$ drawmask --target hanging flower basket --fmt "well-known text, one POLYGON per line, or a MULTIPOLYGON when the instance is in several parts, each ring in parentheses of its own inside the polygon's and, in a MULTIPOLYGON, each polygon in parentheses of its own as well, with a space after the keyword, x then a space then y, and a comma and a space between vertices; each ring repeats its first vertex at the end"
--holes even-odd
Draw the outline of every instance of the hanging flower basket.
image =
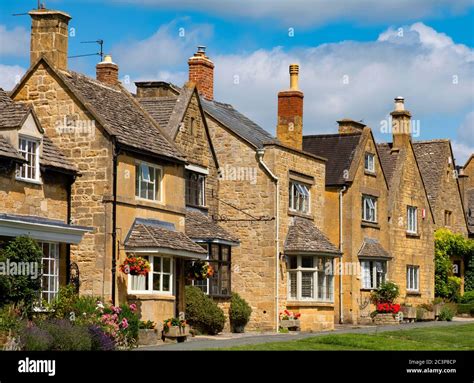
POLYGON ((214 274, 214 270, 212 266, 207 262, 201 261, 194 261, 193 263, 188 266, 187 277, 191 280, 204 280, 209 278, 213 276, 214 274))
POLYGON ((144 258, 140 257, 127 257, 123 263, 119 267, 120 271, 126 274, 135 275, 147 275, 150 270, 150 265, 148 261, 144 258))

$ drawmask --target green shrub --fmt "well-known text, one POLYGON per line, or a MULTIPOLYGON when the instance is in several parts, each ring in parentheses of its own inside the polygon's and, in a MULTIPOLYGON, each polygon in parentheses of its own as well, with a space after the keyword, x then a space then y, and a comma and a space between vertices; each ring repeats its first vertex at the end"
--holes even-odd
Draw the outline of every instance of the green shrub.
POLYGON ((444 306, 441 310, 439 315, 438 318, 441 321, 451 321, 455 314, 454 310, 448 306, 444 306))
POLYGON ((434 311, 434 308, 432 304, 424 303, 417 306, 425 310, 430 312, 434 311))
POLYGON ((73 324, 67 320, 51 320, 38 323, 38 327, 42 330, 46 331, 53 339, 50 349, 56 351, 82 351, 91 350, 92 344, 91 336, 87 327, 73 324))
POLYGON ((465 304, 458 304, 457 306, 457 310, 458 314, 468 314, 472 316, 474 316, 474 303, 467 303, 465 304))
POLYGON ((435 305, 439 304, 444 303, 444 299, 440 297, 435 297, 432 303, 434 305, 435 305))
POLYGON ((119 321, 126 320, 129 326, 125 329, 123 331, 130 345, 132 345, 138 338, 139 327, 140 321, 138 315, 129 308, 131 307, 127 304, 120 305, 121 311, 119 315, 119 321))
POLYGON ((32 239, 27 237, 17 237, 9 242, 5 248, 0 251, 0 262, 15 262, 17 265, 21 263, 31 265, 36 264, 36 270, 37 274, 35 279, 30 275, 0 275, 0 306, 10 303, 17 305, 21 303, 27 313, 39 299, 38 292, 41 286, 41 260, 43 253, 36 242, 32 239))
POLYGON ((239 327, 245 327, 249 321, 252 310, 248 303, 236 293, 232 293, 231 304, 230 303, 229 315, 231 327, 233 332, 240 332, 239 327))
POLYGON ((459 302, 463 304, 472 303, 474 303, 474 291, 468 291, 467 293, 466 291, 462 297, 460 297, 459 302))
POLYGON ((186 286, 185 289, 186 313, 186 318, 189 324, 197 329, 199 332, 212 335, 217 334, 223 330, 225 322, 225 317, 224 313, 213 300, 204 294, 199 288, 192 286, 186 286))
POLYGON ((451 301, 453 302, 457 302, 458 301, 460 297, 460 293, 461 285, 462 282, 461 278, 454 276, 450 276, 448 277, 447 288, 448 294, 447 298, 451 301))
POLYGON ((430 310, 428 310, 422 307, 417 307, 416 310, 416 321, 422 321, 423 319, 424 314, 430 310))
POLYGON ((21 316, 19 310, 14 307, 14 305, 6 305, 0 309, 0 331, 7 331, 5 332, 11 331, 15 332, 15 331, 19 330, 21 322, 21 316))
POLYGON ((23 323, 19 332, 19 336, 20 344, 21 349, 25 351, 46 351, 51 350, 54 341, 52 337, 47 330, 40 328, 31 322, 23 323))
POLYGON ((399 291, 399 287, 393 282, 383 282, 377 290, 373 291, 370 298, 371 298, 372 303, 376 304, 379 303, 393 303, 398 297, 400 295, 399 291))

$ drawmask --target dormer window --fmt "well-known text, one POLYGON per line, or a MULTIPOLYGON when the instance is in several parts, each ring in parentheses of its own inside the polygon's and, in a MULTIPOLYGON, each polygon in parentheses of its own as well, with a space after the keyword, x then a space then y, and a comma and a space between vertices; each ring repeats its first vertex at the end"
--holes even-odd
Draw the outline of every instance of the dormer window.
POLYGON ((375 173, 375 155, 371 153, 366 153, 365 156, 365 171, 372 173, 375 173))
POLYGON ((39 159, 39 155, 40 141, 37 139, 28 138, 24 137, 19 137, 19 153, 24 157, 27 162, 21 165, 18 165, 17 169, 16 178, 21 180, 30 181, 34 181, 39 182, 40 178, 39 159))

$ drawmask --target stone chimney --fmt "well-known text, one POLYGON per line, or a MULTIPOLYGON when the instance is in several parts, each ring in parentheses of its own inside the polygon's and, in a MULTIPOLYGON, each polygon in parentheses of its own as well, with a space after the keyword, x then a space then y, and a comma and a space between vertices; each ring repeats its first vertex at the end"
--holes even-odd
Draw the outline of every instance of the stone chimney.
POLYGON ((366 125, 360 122, 355 121, 351 119, 345 118, 344 119, 337 121, 339 125, 339 129, 338 130, 339 134, 361 134, 366 125))
POLYGON ((214 72, 214 64, 205 54, 206 46, 199 46, 197 51, 194 56, 189 58, 188 62, 189 70, 189 81, 194 82, 200 94, 205 98, 209 100, 213 100, 214 72))
POLYGON ((403 97, 397 97, 393 100, 395 101, 395 106, 394 111, 390 112, 392 119, 393 148, 394 149, 399 149, 408 145, 411 140, 411 114, 409 111, 405 110, 404 99, 403 97))
POLYGON ((298 87, 298 81, 299 67, 296 63, 289 66, 290 80, 290 89, 278 93, 278 109, 277 132, 277 138, 284 144, 299 150, 302 150, 303 123, 303 100, 304 96, 298 87))
POLYGON ((176 96, 179 94, 179 90, 170 83, 162 81, 141 81, 139 82, 134 82, 137 88, 137 92, 136 94, 137 98, 144 98, 165 97, 176 96))
POLYGON ((41 56, 45 56, 52 65, 57 68, 63 70, 67 70, 68 40, 68 24, 71 18, 68 14, 61 11, 44 9, 36 9, 28 12, 32 19, 30 53, 30 65, 34 64, 41 56))
POLYGON ((97 80, 105 84, 110 85, 115 85, 119 83, 118 76, 118 72, 119 70, 118 65, 113 62, 111 55, 105 55, 103 61, 96 65, 96 76, 97 80))

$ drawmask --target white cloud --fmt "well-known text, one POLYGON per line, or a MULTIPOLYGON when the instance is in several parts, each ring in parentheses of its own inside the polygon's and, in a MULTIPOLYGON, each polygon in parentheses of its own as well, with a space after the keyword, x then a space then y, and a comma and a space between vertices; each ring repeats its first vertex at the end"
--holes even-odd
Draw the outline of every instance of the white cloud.
MULTIPOLYGON (((411 25, 402 27, 403 35, 398 34, 398 29, 389 29, 380 34, 377 40, 368 42, 346 41, 306 48, 288 50, 278 47, 237 54, 217 54, 211 45, 207 52, 215 64, 215 95, 218 100, 231 103, 270 132, 275 133, 276 119, 277 93, 289 86, 288 64, 295 62, 300 63, 300 86, 305 95, 304 116, 304 134, 336 132, 336 120, 347 117, 363 121, 373 128, 379 140, 390 141, 392 136, 380 134, 381 121, 385 119, 393 108, 393 97, 405 96, 406 106, 413 113, 413 118, 420 121, 421 139, 450 136, 455 139, 457 127, 449 126, 449 121, 472 107, 474 83, 474 50, 461 44, 457 44, 449 37, 421 23, 411 25), (448 126, 433 128, 433 119, 446 120, 448 126)), ((147 40, 127 45, 117 62, 143 80, 167 80, 180 84, 186 80, 187 57, 191 56, 200 40, 196 38, 188 43, 180 41, 176 35, 174 27, 165 26, 147 40), (140 58, 141 51, 147 59, 140 58)), ((463 138, 462 142, 468 149, 458 146, 459 150, 470 150, 474 143, 463 138)), ((198 25, 195 30, 189 29, 190 36, 200 36, 198 25)))
POLYGON ((30 37, 29 32, 25 28, 21 27, 16 27, 12 29, 8 30, 6 26, 0 24, 0 56, 27 56, 29 53, 29 47, 30 37))
POLYGON ((13 89, 16 84, 18 83, 25 72, 25 69, 17 65, 12 66, 0 64, 0 88, 8 91, 13 89))
POLYGON ((284 24, 293 26, 300 25, 306 26, 310 25, 314 26, 337 20, 347 20, 365 23, 407 22, 425 17, 444 15, 448 13, 460 13, 472 6, 472 1, 465 0, 402 0, 305 0, 205 0, 107 0, 113 3, 130 3, 135 6, 139 4, 160 9, 179 9, 189 11, 199 11, 229 18, 244 19, 248 18, 255 19, 272 19, 284 24))
POLYGON ((456 160, 457 165, 463 165, 467 160, 474 152, 474 111, 471 111, 466 115, 457 132, 457 139, 453 140, 453 150, 455 154, 456 160))

